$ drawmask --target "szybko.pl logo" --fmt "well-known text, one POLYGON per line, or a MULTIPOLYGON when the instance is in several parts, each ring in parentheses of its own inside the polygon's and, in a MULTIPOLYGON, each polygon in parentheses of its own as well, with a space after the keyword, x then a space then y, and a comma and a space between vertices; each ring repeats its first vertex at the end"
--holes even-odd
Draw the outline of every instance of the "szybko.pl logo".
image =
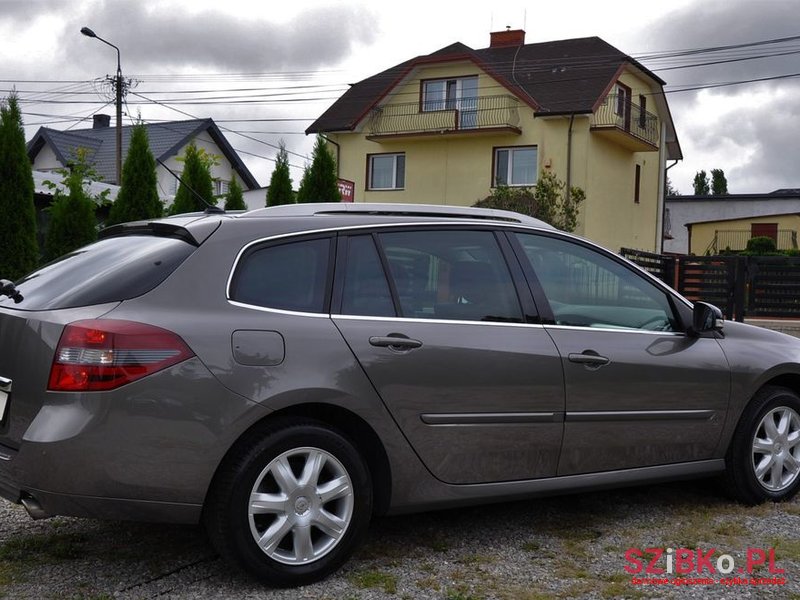
POLYGON ((651 547, 642 549, 631 547, 625 553, 625 561, 624 570, 631 575, 640 575, 631 579, 633 584, 681 584, 682 582, 700 584, 750 585, 783 585, 787 581, 782 577, 775 577, 784 574, 785 570, 776 566, 775 548, 747 548, 744 554, 744 564, 737 564, 737 559, 730 554, 715 555, 718 549, 662 548, 651 547), (766 570, 771 577, 753 577, 754 574, 766 570), (680 579, 687 575, 697 579, 680 579), (673 579, 663 576, 680 576, 673 579), (714 576, 723 576, 720 580, 714 576), (729 579, 732 574, 736 579, 729 579))

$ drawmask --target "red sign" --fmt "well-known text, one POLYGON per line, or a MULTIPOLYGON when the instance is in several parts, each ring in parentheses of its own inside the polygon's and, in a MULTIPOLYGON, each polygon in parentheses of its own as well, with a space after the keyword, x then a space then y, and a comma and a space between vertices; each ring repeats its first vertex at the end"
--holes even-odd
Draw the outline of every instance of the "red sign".
POLYGON ((338 186, 341 196, 342 202, 354 202, 355 184, 353 181, 342 179, 338 179, 338 186))

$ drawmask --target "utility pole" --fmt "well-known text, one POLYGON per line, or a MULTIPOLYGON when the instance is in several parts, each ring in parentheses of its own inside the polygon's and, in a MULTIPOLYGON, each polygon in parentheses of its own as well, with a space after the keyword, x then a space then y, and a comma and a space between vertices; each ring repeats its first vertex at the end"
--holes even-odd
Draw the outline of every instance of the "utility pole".
POLYGON ((118 186, 122 184, 122 103, 124 88, 125 84, 121 69, 120 51, 118 47, 97 35, 94 31, 87 27, 83 27, 80 31, 85 36, 97 39, 115 49, 117 53, 117 70, 114 80, 116 111, 116 183, 118 186))

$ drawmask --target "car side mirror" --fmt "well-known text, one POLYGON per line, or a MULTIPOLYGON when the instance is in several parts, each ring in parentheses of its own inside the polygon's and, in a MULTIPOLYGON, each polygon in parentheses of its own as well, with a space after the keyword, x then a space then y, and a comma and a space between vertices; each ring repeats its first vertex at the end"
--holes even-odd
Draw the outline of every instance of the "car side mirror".
POLYGON ((690 329, 690 333, 696 335, 700 335, 707 332, 715 331, 722 332, 724 318, 721 310, 717 307, 711 304, 704 302, 695 302, 693 309, 692 325, 690 329))

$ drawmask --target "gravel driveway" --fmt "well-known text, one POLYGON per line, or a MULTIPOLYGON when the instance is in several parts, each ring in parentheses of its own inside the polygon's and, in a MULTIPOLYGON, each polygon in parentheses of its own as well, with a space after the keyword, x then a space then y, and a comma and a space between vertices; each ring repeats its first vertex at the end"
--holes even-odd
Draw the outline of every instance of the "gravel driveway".
MULTIPOLYGON (((576 495, 375 520, 367 543, 340 572, 321 583, 294 590, 269 589, 247 578, 215 556, 200 527, 159 525, 57 518, 35 522, 20 507, 0 502, 0 593, 12 599, 212 598, 283 599, 306 598, 350 599, 365 598, 472 600, 482 598, 533 600, 548 598, 628 598, 661 597, 800 598, 800 502, 746 508, 723 499, 711 483, 699 481, 576 495), (715 547, 714 561, 723 553, 735 558, 736 574, 748 585, 634 585, 624 553, 630 548, 699 548, 706 554, 715 547), (745 562, 746 548, 775 549, 776 567, 784 570, 785 585, 758 585, 736 572, 745 562)), ((750 577, 773 578, 765 566, 757 569, 750 577)), ((701 575, 720 581, 722 575, 701 575)), ((640 574, 635 577, 676 577, 640 574)), ((701 577, 694 573, 680 577, 701 577)))

